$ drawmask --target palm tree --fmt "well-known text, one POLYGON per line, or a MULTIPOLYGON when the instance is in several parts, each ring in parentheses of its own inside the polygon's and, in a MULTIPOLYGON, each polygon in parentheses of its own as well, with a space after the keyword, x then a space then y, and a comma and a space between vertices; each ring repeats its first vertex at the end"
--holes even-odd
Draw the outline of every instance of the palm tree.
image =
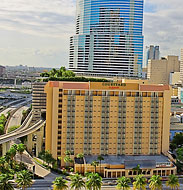
POLYGON ((100 164, 100 175, 101 173, 101 161, 105 159, 100 155, 96 158, 99 160, 100 164))
POLYGON ((11 159, 10 153, 8 152, 7 152, 4 157, 5 157, 6 162, 9 163, 11 159))
POLYGON ((15 156, 17 151, 15 147, 13 145, 8 151, 8 152, 10 156, 11 160, 13 160, 15 156))
POLYGON ((80 190, 85 187, 85 182, 83 180, 81 175, 77 174, 76 174, 72 176, 70 176, 71 180, 71 185, 70 183, 71 189, 80 190))
POLYGON ((17 175, 16 184, 17 182, 18 187, 20 187, 24 190, 28 187, 30 187, 32 185, 32 181, 31 174, 30 175, 29 171, 25 170, 23 170, 17 173, 17 175))
POLYGON ((137 175, 142 174, 142 168, 141 170, 139 163, 134 169, 133 167, 133 171, 137 172, 137 175))
POLYGON ((99 162, 98 161, 94 161, 90 164, 95 167, 94 168, 94 170, 95 168, 94 173, 96 173, 96 168, 99 164, 99 162))
POLYGON ((66 164, 67 167, 67 163, 72 163, 73 161, 68 155, 64 157, 64 161, 66 164))
POLYGON ((180 188, 178 187, 180 186, 179 181, 177 176, 172 174, 171 176, 170 174, 168 181, 166 182, 166 186, 169 186, 172 190, 180 188))
POLYGON ((19 144, 17 147, 17 150, 21 157, 21 162, 22 160, 22 155, 26 148, 27 147, 23 144, 19 144))
POLYGON ((118 178, 117 183, 117 184, 116 188, 120 190, 127 190, 131 189, 129 185, 129 183, 132 181, 130 179, 123 176, 124 177, 118 178))
POLYGON ((149 187, 151 190, 162 189, 162 183, 161 179, 163 179, 158 175, 154 175, 150 178, 149 182, 149 184, 150 182, 149 187))
POLYGON ((146 183, 147 179, 143 176, 145 175, 140 174, 138 175, 134 178, 135 181, 133 183, 134 190, 145 190, 146 188, 146 183))
POLYGON ((97 173, 93 173, 93 172, 87 175, 87 177, 86 186, 88 190, 100 190, 102 185, 102 177, 97 173))
POLYGON ((53 190, 64 190, 68 189, 68 187, 66 183, 68 182, 62 178, 64 177, 56 177, 55 181, 53 181, 53 185, 54 183, 53 188, 54 186, 53 190))
POLYGON ((17 150, 17 144, 14 144, 10 147, 12 147, 17 150))
POLYGON ((76 157, 80 159, 80 173, 82 173, 82 163, 84 155, 83 153, 78 153, 76 157))
POLYGON ((12 184, 9 182, 10 178, 8 174, 1 174, 0 177, 0 189, 3 190, 13 190, 14 189, 12 184))
POLYGON ((66 156, 70 156, 71 155, 71 151, 70 150, 66 150, 65 153, 66 156))
POLYGON ((0 157, 0 170, 3 174, 4 172, 3 171, 5 170, 5 166, 7 162, 6 161, 5 157, 3 156, 4 157, 0 157))

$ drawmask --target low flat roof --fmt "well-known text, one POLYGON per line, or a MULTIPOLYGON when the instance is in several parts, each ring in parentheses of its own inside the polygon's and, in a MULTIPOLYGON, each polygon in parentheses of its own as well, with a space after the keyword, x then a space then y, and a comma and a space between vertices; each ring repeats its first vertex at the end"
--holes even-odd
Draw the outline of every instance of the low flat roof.
MULTIPOLYGON (((107 156, 103 156, 104 160, 101 161, 102 164, 120 165, 125 165, 126 170, 127 169, 130 169, 135 167, 139 164, 141 168, 155 168, 156 166, 156 164, 167 163, 171 162, 167 159, 169 158, 163 155, 138 155, 140 156, 136 155, 129 156, 125 155, 109 155, 107 156)), ((90 164, 93 162, 91 161, 97 160, 97 157, 99 156, 85 156, 85 157, 86 164, 90 164)))

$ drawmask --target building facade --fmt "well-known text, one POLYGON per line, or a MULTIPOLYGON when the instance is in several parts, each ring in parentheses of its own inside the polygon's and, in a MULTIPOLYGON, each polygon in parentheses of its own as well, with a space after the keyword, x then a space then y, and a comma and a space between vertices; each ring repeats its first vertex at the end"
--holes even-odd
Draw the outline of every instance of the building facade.
MULTIPOLYGON (((166 177, 172 174, 176 174, 176 168, 172 162, 167 156, 161 155, 151 155, 133 156, 119 155, 115 156, 113 155, 111 156, 103 156, 104 161, 103 159, 100 166, 99 164, 96 168, 96 172, 101 173, 101 176, 102 174, 104 178, 117 178, 123 176, 131 178, 133 178, 137 175, 137 171, 133 168, 136 168, 139 164, 142 173, 145 177, 149 178, 153 175, 159 175, 163 177, 166 177)), ((75 158, 75 171, 82 173, 91 172, 95 172, 95 168, 90 164, 95 160, 97 160, 97 156, 86 156, 84 157, 84 161, 82 164, 77 162, 75 158)))
POLYGON ((4 75, 6 71, 6 67, 0 65, 0 77, 4 77, 2 76, 4 75))
MULTIPOLYGON (((50 150, 54 158, 62 157, 63 159, 66 150, 70 150, 73 157, 80 153, 84 153, 84 155, 127 155, 131 156, 136 155, 159 155, 163 153, 165 154, 169 149, 170 111, 171 93, 168 85, 148 85, 137 83, 105 82, 51 82, 51 81, 46 84, 45 89, 47 96, 46 111, 47 115, 46 120, 46 140, 45 142, 46 150, 50 150)), ((62 159, 62 165, 65 165, 64 161, 62 159)))
POLYGON ((149 58, 150 59, 155 60, 159 60, 160 56, 160 53, 159 46, 150 45, 147 50, 146 65, 147 67, 148 63, 149 58))
POLYGON ((34 84, 33 82, 32 89, 32 116, 33 114, 32 122, 35 123, 35 122, 40 120, 42 116, 45 117, 44 114, 45 116, 46 110, 46 93, 44 91, 44 86, 47 84, 44 82, 35 82, 34 84))
POLYGON ((171 72, 180 72, 180 62, 178 56, 168 56, 165 58, 161 58, 161 60, 150 60, 148 61, 147 78, 148 79, 150 83, 159 84, 169 84, 170 80, 170 76, 171 72))
POLYGON ((180 72, 171 72, 170 75, 170 79, 169 84, 173 86, 176 85, 177 85, 182 83, 180 79, 180 72))
POLYGON ((117 76, 140 77, 141 73, 143 57, 143 37, 142 33, 143 25, 143 0, 78 0, 77 3, 76 30, 76 34, 70 38, 70 48, 69 69, 70 69, 79 74, 85 74, 103 76, 117 76))
POLYGON ((183 83, 183 47, 181 50, 181 54, 180 67, 180 79, 183 83))

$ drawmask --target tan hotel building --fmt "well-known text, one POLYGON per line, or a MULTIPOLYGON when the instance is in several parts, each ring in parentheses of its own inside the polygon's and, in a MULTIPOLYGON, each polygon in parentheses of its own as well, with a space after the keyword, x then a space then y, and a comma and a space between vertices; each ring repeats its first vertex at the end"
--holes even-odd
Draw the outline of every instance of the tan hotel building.
MULTIPOLYGON (((106 82, 67 82, 49 81, 44 88, 47 95, 46 110, 46 141, 45 143, 46 149, 51 151, 52 155, 56 158, 60 157, 64 158, 66 150, 70 150, 73 154, 73 157, 79 153, 83 153, 87 156, 89 155, 94 156, 101 155, 108 156, 123 155, 127 156, 150 155, 159 155, 163 153, 166 154, 169 149, 170 108, 170 102, 171 93, 168 85, 153 85, 141 84, 140 82, 134 83, 106 82)), ((86 160, 83 164, 83 170, 87 171, 86 164, 87 166, 86 160)), ((120 169, 120 162, 116 167, 120 169)), ((65 164, 62 158, 62 165, 65 164)), ((124 170, 125 164, 122 166, 124 170)), ((136 158, 137 162, 138 163, 138 158, 136 158)))

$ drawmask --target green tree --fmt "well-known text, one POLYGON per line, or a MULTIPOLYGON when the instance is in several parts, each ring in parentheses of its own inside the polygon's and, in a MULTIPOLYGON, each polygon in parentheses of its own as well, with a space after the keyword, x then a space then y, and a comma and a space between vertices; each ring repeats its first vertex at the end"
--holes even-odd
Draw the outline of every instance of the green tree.
POLYGON ((2 124, 0 124, 0 135, 3 135, 4 133, 4 125, 2 124))
POLYGON ((172 174, 173 175, 170 175, 167 182, 166 181, 166 186, 170 187, 172 190, 177 189, 178 189, 180 185, 179 182, 178 177, 177 176, 172 174))
POLYGON ((49 77, 50 76, 49 73, 45 72, 43 73, 41 73, 40 76, 43 77, 49 77))
POLYGON ((55 76, 57 74, 57 70, 54 68, 49 72, 49 76, 55 76))
POLYGON ((162 183, 161 179, 163 179, 158 175, 153 175, 150 179, 149 181, 150 185, 149 183, 149 188, 152 190, 162 189, 162 183))
POLYGON ((24 190, 28 187, 30 187, 32 184, 32 180, 31 175, 28 170, 23 170, 17 173, 17 175, 16 184, 17 182, 18 187, 20 187, 24 190))
POLYGON ((66 150, 65 153, 66 156, 70 156, 71 155, 71 151, 70 150, 66 150))
POLYGON ((6 167, 5 166, 7 162, 6 161, 5 157, 0 157, 0 172, 4 173, 6 167))
POLYGON ((19 125, 17 126, 12 126, 8 128, 8 133, 9 133, 19 128, 21 126, 19 125))
POLYGON ((82 173, 82 160, 83 162, 84 154, 82 153, 78 153, 76 157, 79 159, 80 159, 80 173, 82 173))
POLYGON ((131 188, 130 189, 129 183, 131 183, 131 180, 130 179, 123 176, 123 177, 118 178, 117 183, 117 184, 116 188, 120 190, 130 190, 131 188))
POLYGON ((83 188, 85 188, 85 182, 83 180, 82 176, 78 174, 74 174, 76 175, 70 176, 71 180, 71 185, 70 183, 71 189, 80 190, 83 188))
POLYGON ((69 157, 71 156, 66 155, 64 158, 64 162, 66 163, 66 167, 69 163, 73 163, 73 160, 69 157))
POLYGON ((70 71, 71 70, 67 70, 61 74, 63 75, 61 76, 66 77, 75 77, 75 76, 74 72, 70 71))
POLYGON ((0 177, 0 189, 3 190, 13 190, 14 189, 12 184, 11 184, 9 180, 11 179, 8 174, 1 174, 0 177))
POLYGON ((176 145, 177 148, 178 146, 183 144, 183 133, 177 133, 173 138, 172 142, 170 143, 173 144, 174 144, 174 149, 176 145))
POLYGON ((100 175, 101 173, 101 163, 103 159, 104 161, 104 158, 100 155, 96 158, 99 160, 100 166, 100 175))
POLYGON ((11 160, 13 160, 17 152, 16 148, 13 146, 8 150, 8 152, 10 156, 11 160))
POLYGON ((9 161, 11 160, 9 155, 8 159, 4 156, 2 157, 0 157, 0 174, 4 174, 2 173, 6 174, 10 174, 13 172, 11 171, 10 171, 12 166, 13 166, 12 162, 9 161))
POLYGON ((27 111, 25 110, 22 111, 22 116, 25 118, 27 115, 27 111))
POLYGON ((134 178, 134 180, 133 184, 134 190, 145 190, 146 188, 146 183, 147 179, 141 174, 140 174, 138 175, 134 178))
POLYGON ((87 177, 86 186, 88 190, 100 190, 102 185, 102 177, 97 173, 92 173, 94 172, 87 174, 87 177))
POLYGON ((11 157, 9 152, 8 151, 5 155, 5 159, 8 164, 10 163, 11 157))
POLYGON ((54 183, 53 188, 54 186, 53 190, 64 190, 68 189, 67 182, 67 181, 62 178, 64 177, 58 177, 54 180, 56 181, 53 181, 53 185, 54 183))
POLYGON ((39 153, 39 159, 40 157, 43 161, 43 165, 45 161, 47 164, 48 165, 50 165, 51 162, 53 166, 54 165, 56 161, 53 157, 51 153, 48 152, 50 151, 43 151, 39 153))
POLYGON ((176 151, 177 155, 177 159, 180 161, 183 161, 183 148, 178 148, 176 151))
POLYGON ((96 168, 99 164, 99 162, 98 161, 94 161, 90 164, 93 166, 94 166, 94 173, 96 173, 96 168))
POLYGON ((1 123, 4 127, 5 126, 7 119, 5 115, 3 114, 1 114, 0 119, 0 125, 1 123))
POLYGON ((26 149, 26 146, 25 145, 21 143, 22 144, 18 144, 17 149, 17 150, 21 157, 21 161, 22 161, 22 157, 23 153, 26 149))

